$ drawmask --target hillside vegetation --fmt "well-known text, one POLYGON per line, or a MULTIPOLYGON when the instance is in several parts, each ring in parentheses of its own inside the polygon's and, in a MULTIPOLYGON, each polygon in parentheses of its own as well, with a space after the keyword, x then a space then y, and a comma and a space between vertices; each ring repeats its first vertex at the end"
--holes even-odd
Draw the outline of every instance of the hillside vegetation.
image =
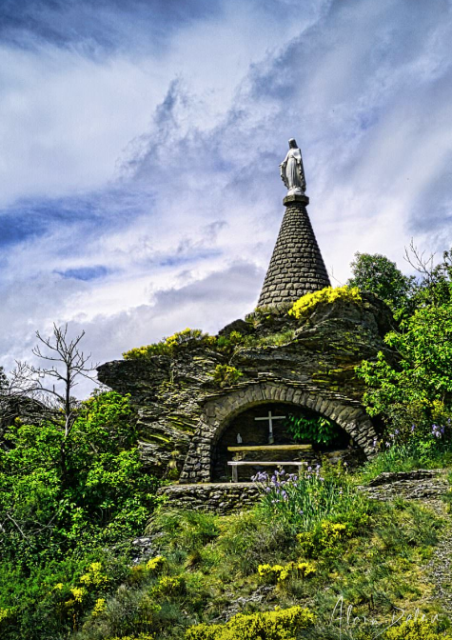
MULTIPOLYGON (((405 277, 383 256, 356 256, 351 297, 358 298, 360 289, 380 295, 392 308, 395 324, 384 340, 396 357, 381 353, 375 360, 363 362, 356 371, 367 387, 365 401, 369 414, 379 419, 382 428, 374 444, 375 458, 353 474, 343 466, 324 465, 307 470, 302 476, 257 476, 262 501, 251 510, 222 517, 195 511, 174 511, 170 503, 156 495, 160 482, 147 474, 139 455, 134 410, 127 397, 111 391, 97 393, 83 403, 58 407, 31 424, 19 417, 0 428, 0 637, 5 640, 146 640, 168 639, 209 640, 288 640, 307 637, 328 640, 402 640, 452 638, 447 608, 448 583, 442 583, 443 597, 439 598, 436 562, 448 563, 452 549, 452 526, 449 514, 449 492, 442 499, 373 500, 364 488, 382 473, 431 468, 449 469, 452 459, 452 339, 452 269, 448 253, 441 264, 429 270, 420 262, 418 279, 405 277), (143 546, 134 539, 145 536, 143 546)), ((185 340, 210 340, 201 333, 162 342, 155 352, 184 348, 185 340)), ((296 304, 296 312, 304 313, 314 298, 296 304)), ((7 378, 0 377, 0 394, 9 395, 7 378)), ((154 349, 146 348, 128 357, 150 357, 154 349)), ((218 371, 219 383, 227 375, 238 380, 234 371, 218 371)))

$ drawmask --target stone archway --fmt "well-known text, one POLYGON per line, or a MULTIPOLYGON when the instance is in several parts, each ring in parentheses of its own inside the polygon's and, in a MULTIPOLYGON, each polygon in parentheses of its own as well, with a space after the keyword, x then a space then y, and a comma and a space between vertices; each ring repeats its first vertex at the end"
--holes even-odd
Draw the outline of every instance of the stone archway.
POLYGON ((373 452, 372 446, 376 433, 372 424, 359 402, 336 393, 324 392, 306 386, 279 382, 258 382, 237 387, 226 395, 210 399, 205 402, 195 434, 192 439, 180 479, 181 483, 211 482, 213 447, 232 418, 252 406, 275 401, 308 408, 334 421, 352 437, 367 457, 371 457, 373 452))

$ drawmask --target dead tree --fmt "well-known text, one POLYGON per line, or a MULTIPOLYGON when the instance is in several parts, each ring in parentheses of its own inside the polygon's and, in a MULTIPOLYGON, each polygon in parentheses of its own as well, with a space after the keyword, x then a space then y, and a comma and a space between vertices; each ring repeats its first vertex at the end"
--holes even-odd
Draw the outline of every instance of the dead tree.
POLYGON ((32 353, 43 362, 43 366, 36 366, 21 362, 16 362, 16 367, 12 374, 9 393, 13 395, 20 395, 39 400, 43 405, 45 418, 62 424, 63 431, 66 439, 69 435, 76 419, 80 402, 74 395, 74 389, 78 385, 80 378, 86 378, 97 383, 93 373, 97 368, 89 363, 91 356, 86 356, 80 349, 80 344, 85 334, 84 330, 73 339, 69 339, 67 324, 61 327, 54 324, 52 336, 45 338, 37 331, 38 344, 33 348, 32 353))

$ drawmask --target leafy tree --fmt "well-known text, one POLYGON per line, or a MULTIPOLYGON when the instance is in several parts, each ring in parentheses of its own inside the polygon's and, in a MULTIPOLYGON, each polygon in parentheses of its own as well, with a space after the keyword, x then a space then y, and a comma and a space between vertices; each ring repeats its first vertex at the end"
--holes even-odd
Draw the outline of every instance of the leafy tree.
POLYGON ((34 640, 68 638, 71 632, 77 631, 86 612, 96 607, 101 610, 107 594, 116 588, 130 572, 131 539, 141 534, 156 503, 157 481, 144 472, 137 445, 136 418, 128 397, 114 392, 97 392, 84 403, 74 397, 73 390, 80 377, 90 377, 91 369, 79 347, 83 334, 70 341, 67 336, 67 327, 55 327, 52 338, 44 339, 37 333, 40 344, 33 352, 46 363, 42 368, 19 364, 5 397, 43 407, 37 420, 30 424, 22 411, 22 418, 7 422, 0 433, 0 636, 8 640, 24 637, 34 640))
POLYGON ((15 423, 4 436, 10 447, 0 452, 0 521, 2 532, 0 551, 3 558, 13 558, 28 565, 51 558, 60 557, 69 549, 77 547, 92 548, 99 544, 116 542, 138 534, 149 516, 155 501, 156 480, 143 472, 136 441, 133 416, 128 399, 112 391, 95 395, 83 404, 68 437, 59 423, 46 421, 39 426, 15 423), (66 466, 63 472, 60 462, 62 439, 64 439, 66 466))
POLYGON ((436 428, 448 429, 450 425, 452 401, 452 301, 440 305, 432 304, 418 308, 411 317, 403 319, 398 330, 386 334, 385 341, 397 355, 397 359, 380 352, 375 362, 363 362, 357 370, 359 376, 363 378, 369 387, 364 399, 370 415, 382 415, 386 421, 407 432, 415 425, 416 429, 430 430, 434 424, 436 428))
POLYGON ((353 277, 349 279, 347 284, 351 287, 357 287, 362 290, 369 291, 373 293, 382 299, 390 306, 393 311, 396 311, 407 305, 413 294, 415 282, 414 276, 406 276, 398 269, 396 264, 384 256, 379 254, 355 253, 355 259, 351 264, 353 277))

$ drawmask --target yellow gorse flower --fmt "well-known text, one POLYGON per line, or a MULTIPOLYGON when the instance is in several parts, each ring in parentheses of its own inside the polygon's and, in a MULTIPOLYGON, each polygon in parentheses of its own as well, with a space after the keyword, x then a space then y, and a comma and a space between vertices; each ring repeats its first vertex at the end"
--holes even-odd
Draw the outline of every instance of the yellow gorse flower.
POLYGON ((281 583, 285 581, 291 577, 306 578, 316 573, 316 568, 314 564, 307 562, 301 562, 299 563, 291 562, 285 565, 274 565, 272 566, 268 564, 258 566, 258 571, 259 575, 263 580, 281 583))
POLYGON ((161 568, 166 561, 166 559, 162 556, 158 556, 154 558, 153 558, 148 561, 146 565, 146 569, 149 571, 155 571, 161 568))
POLYGON ((86 594, 86 590, 84 588, 80 587, 75 587, 70 590, 76 602, 81 603, 83 602, 83 599, 86 594))
POLYGON ((357 287, 352 287, 344 286, 339 288, 328 287, 316 292, 307 294, 298 299, 293 305, 289 311, 289 315, 293 316, 297 319, 303 318, 309 315, 319 303, 332 303, 339 299, 345 301, 357 303, 363 300, 357 287))
POLYGON ((100 598, 98 599, 97 599, 94 607, 92 613, 92 617, 96 617, 100 615, 105 609, 106 607, 105 600, 104 598, 100 598))
POLYGON ((88 573, 85 574, 80 577, 79 581, 86 586, 94 585, 98 587, 108 582, 109 580, 108 576, 102 573, 102 564, 99 562, 95 562, 90 565, 88 573))

